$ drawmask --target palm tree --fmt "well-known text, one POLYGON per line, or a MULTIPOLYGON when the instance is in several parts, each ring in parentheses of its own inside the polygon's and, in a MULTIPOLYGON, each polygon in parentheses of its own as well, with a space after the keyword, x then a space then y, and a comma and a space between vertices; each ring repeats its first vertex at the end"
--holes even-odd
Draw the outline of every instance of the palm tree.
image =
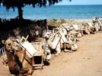
MULTIPOLYGON (((32 5, 33 7, 37 6, 41 7, 45 6, 44 7, 47 5, 52 5, 61 1, 63 0, 0 0, 0 4, 4 4, 2 5, 5 6, 8 11, 9 8, 13 8, 13 9, 17 8, 18 10, 18 17, 19 19, 23 19, 23 12, 22 8, 26 5, 32 5)), ((68 0, 70 1, 72 0, 68 0)))

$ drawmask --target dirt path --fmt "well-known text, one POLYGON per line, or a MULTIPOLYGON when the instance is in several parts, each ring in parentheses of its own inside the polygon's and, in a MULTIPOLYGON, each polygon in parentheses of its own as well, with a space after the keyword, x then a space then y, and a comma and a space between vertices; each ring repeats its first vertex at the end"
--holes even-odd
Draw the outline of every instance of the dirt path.
MULTIPOLYGON (((81 38, 80 37, 80 41, 78 43, 79 48, 78 51, 71 53, 66 53, 62 52, 61 54, 57 56, 52 58, 50 62, 50 66, 44 66, 44 69, 42 70, 35 70, 33 74, 33 76, 102 76, 102 33, 98 33, 94 35, 88 35, 81 38)), ((5 69, 4 66, 3 67, 0 61, 0 76, 10 76, 7 74, 9 74, 6 67, 5 69)))

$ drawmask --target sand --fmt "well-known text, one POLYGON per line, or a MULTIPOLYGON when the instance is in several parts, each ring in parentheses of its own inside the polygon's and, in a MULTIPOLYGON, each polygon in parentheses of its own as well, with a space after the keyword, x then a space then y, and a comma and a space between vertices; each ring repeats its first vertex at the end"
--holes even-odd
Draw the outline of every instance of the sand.
POLYGON ((62 52, 59 56, 53 58, 52 57, 51 64, 52 65, 44 67, 44 69, 42 70, 35 70, 33 74, 33 76, 102 76, 102 32, 100 33, 98 33, 93 35, 89 35, 82 37, 78 43, 79 48, 76 52, 70 53, 66 53, 62 52))
MULTIPOLYGON (((34 70, 33 76, 102 76, 102 32, 98 33, 95 33, 97 34, 83 36, 78 43, 79 49, 75 52, 71 53, 67 53, 61 52, 61 54, 57 56, 55 56, 51 59, 50 64, 49 66, 44 66, 44 69, 42 70, 34 70)), ((0 76, 10 76, 9 72, 8 71, 7 67, 5 67, 0 61, 0 76)))
MULTIPOLYGON (((34 72, 32 76, 102 76, 102 32, 97 32, 99 33, 89 35, 85 35, 82 37, 81 37, 79 42, 77 43, 79 47, 77 51, 75 52, 70 53, 68 52, 64 53, 66 52, 61 52, 61 54, 57 56, 53 56, 53 57, 50 62, 50 65, 48 66, 44 66, 44 68, 42 70, 38 69, 39 70, 34 70, 34 72)), ((6 68, 1 62, 0 60, 0 76, 10 76, 7 66, 6 68)), ((78 20, 75 20, 75 22, 77 21, 78 23, 78 20)))

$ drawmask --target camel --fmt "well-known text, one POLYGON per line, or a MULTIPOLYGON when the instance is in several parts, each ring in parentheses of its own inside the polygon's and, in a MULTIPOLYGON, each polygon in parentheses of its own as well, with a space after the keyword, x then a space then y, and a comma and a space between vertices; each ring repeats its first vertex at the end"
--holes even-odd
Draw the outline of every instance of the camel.
POLYGON ((7 57, 8 64, 7 64, 9 68, 10 73, 15 75, 18 76, 22 75, 23 76, 31 76, 33 72, 32 61, 31 63, 32 59, 28 57, 24 48, 22 48, 22 46, 17 43, 15 39, 16 38, 10 37, 8 38, 6 38, 8 39, 4 41, 5 49, 7 57))
MULTIPOLYGON (((28 35, 25 39, 25 37, 20 38, 22 39, 20 40, 13 37, 8 37, 7 40, 6 40, 3 42, 5 46, 3 47, 5 47, 5 51, 7 56, 7 63, 9 64, 7 64, 9 68, 10 73, 15 75, 18 76, 16 75, 21 76, 19 75, 24 76, 32 76, 33 70, 35 66, 35 64, 34 57, 37 56, 41 56, 42 60, 41 58, 42 62, 44 59, 45 51, 43 50, 40 51, 36 50, 34 45, 28 41, 27 42, 28 37, 28 35)), ((43 65, 42 63, 42 67, 43 69, 43 65)))
MULTIPOLYGON (((71 36, 68 36, 67 30, 64 27, 61 26, 61 27, 57 27, 56 29, 58 30, 51 34, 48 40, 47 40, 48 44, 51 49, 55 49, 57 53, 55 54, 58 55, 61 52, 61 49, 63 48, 65 52, 67 48, 70 48, 71 50, 77 50, 78 46, 76 45, 76 42, 72 41, 71 36), (66 45, 68 45, 66 46, 66 45), (67 47, 68 46, 68 47, 67 47)), ((74 38, 74 37, 73 38, 74 38)))

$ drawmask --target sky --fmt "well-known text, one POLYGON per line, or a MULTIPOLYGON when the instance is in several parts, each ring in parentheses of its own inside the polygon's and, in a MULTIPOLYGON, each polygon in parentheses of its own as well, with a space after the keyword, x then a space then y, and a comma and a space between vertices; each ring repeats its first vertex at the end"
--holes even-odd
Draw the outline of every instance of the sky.
POLYGON ((62 0, 61 2, 56 5, 89 5, 92 4, 90 5, 95 4, 102 4, 102 0, 73 0, 70 2, 67 0, 62 0))

